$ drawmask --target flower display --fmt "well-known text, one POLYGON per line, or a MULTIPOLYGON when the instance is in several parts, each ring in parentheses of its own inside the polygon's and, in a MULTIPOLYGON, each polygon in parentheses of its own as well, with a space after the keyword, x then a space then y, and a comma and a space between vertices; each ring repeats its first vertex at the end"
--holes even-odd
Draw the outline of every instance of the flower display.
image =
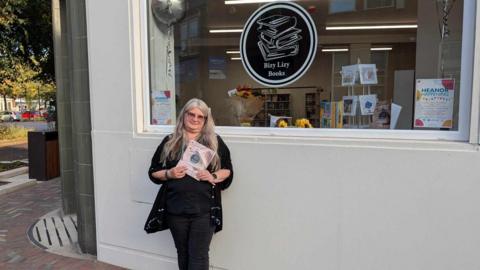
POLYGON ((254 94, 250 86, 245 85, 243 86, 237 86, 237 88, 233 90, 229 91, 229 101, 231 105, 234 115, 238 120, 241 126, 250 126, 254 118, 262 109, 264 104, 264 100, 263 96, 254 94))
POLYGON ((280 120, 279 122, 278 120, 277 127, 281 128, 285 128, 288 127, 288 123, 284 120, 280 120))
POLYGON ((313 127, 310 123, 308 119, 304 118, 300 118, 295 121, 295 126, 301 128, 311 128, 313 127))

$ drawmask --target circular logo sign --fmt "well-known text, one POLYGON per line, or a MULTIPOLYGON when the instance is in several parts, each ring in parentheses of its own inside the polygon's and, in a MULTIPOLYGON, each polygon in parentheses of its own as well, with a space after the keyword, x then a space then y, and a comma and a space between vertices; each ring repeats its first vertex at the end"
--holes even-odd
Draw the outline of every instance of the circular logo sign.
POLYGON ((317 34, 315 25, 313 20, 306 10, 297 4, 289 2, 275 2, 263 6, 254 12, 248 20, 243 30, 240 41, 240 51, 243 65, 248 74, 255 80, 264 85, 272 87, 281 87, 292 83, 301 77, 307 71, 314 59, 317 47, 317 34))

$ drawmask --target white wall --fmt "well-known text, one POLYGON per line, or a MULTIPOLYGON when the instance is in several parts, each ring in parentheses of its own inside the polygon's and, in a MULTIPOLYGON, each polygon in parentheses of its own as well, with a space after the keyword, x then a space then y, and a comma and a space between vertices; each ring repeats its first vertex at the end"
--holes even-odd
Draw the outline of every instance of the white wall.
MULTIPOLYGON (((288 269, 393 269, 465 269, 480 269, 480 206, 480 178, 477 169, 480 159, 478 146, 464 143, 444 142, 418 142, 387 140, 319 139, 225 136, 225 140, 231 150, 236 174, 233 185, 223 194, 224 230, 215 236, 211 248, 211 262, 215 269, 273 269, 277 270, 288 269)), ((143 225, 158 187, 150 183, 146 174, 151 156, 163 135, 136 134, 136 82, 133 75, 139 71, 133 69, 133 28, 137 23, 128 0, 87 0, 87 10, 95 190, 98 254, 98 260, 134 269, 176 269, 175 251, 169 231, 148 235, 143 232, 143 225)))

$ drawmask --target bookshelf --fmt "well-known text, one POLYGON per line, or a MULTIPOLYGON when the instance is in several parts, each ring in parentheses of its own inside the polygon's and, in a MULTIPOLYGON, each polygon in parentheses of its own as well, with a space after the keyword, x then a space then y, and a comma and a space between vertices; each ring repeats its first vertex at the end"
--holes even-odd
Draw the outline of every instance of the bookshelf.
POLYGON ((252 126, 264 127, 268 127, 270 123, 269 114, 279 116, 291 116, 290 105, 290 94, 264 94, 265 100, 263 110, 259 113, 258 113, 253 122, 252 126))
POLYGON ((320 125, 320 92, 322 91, 317 90, 316 92, 310 93, 306 93, 305 96, 305 118, 307 118, 313 126, 314 127, 319 127, 320 125))

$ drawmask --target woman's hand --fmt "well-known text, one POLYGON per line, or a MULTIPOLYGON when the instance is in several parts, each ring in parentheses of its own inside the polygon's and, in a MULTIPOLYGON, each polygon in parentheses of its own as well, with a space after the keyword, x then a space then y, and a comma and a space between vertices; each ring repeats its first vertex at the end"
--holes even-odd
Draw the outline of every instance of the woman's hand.
POLYGON ((167 171, 167 179, 179 179, 184 177, 186 173, 187 169, 185 166, 177 166, 172 168, 167 171))
POLYGON ((211 183, 213 185, 214 185, 218 182, 216 180, 211 173, 207 170, 199 170, 196 175, 199 180, 203 181, 207 181, 211 183))

